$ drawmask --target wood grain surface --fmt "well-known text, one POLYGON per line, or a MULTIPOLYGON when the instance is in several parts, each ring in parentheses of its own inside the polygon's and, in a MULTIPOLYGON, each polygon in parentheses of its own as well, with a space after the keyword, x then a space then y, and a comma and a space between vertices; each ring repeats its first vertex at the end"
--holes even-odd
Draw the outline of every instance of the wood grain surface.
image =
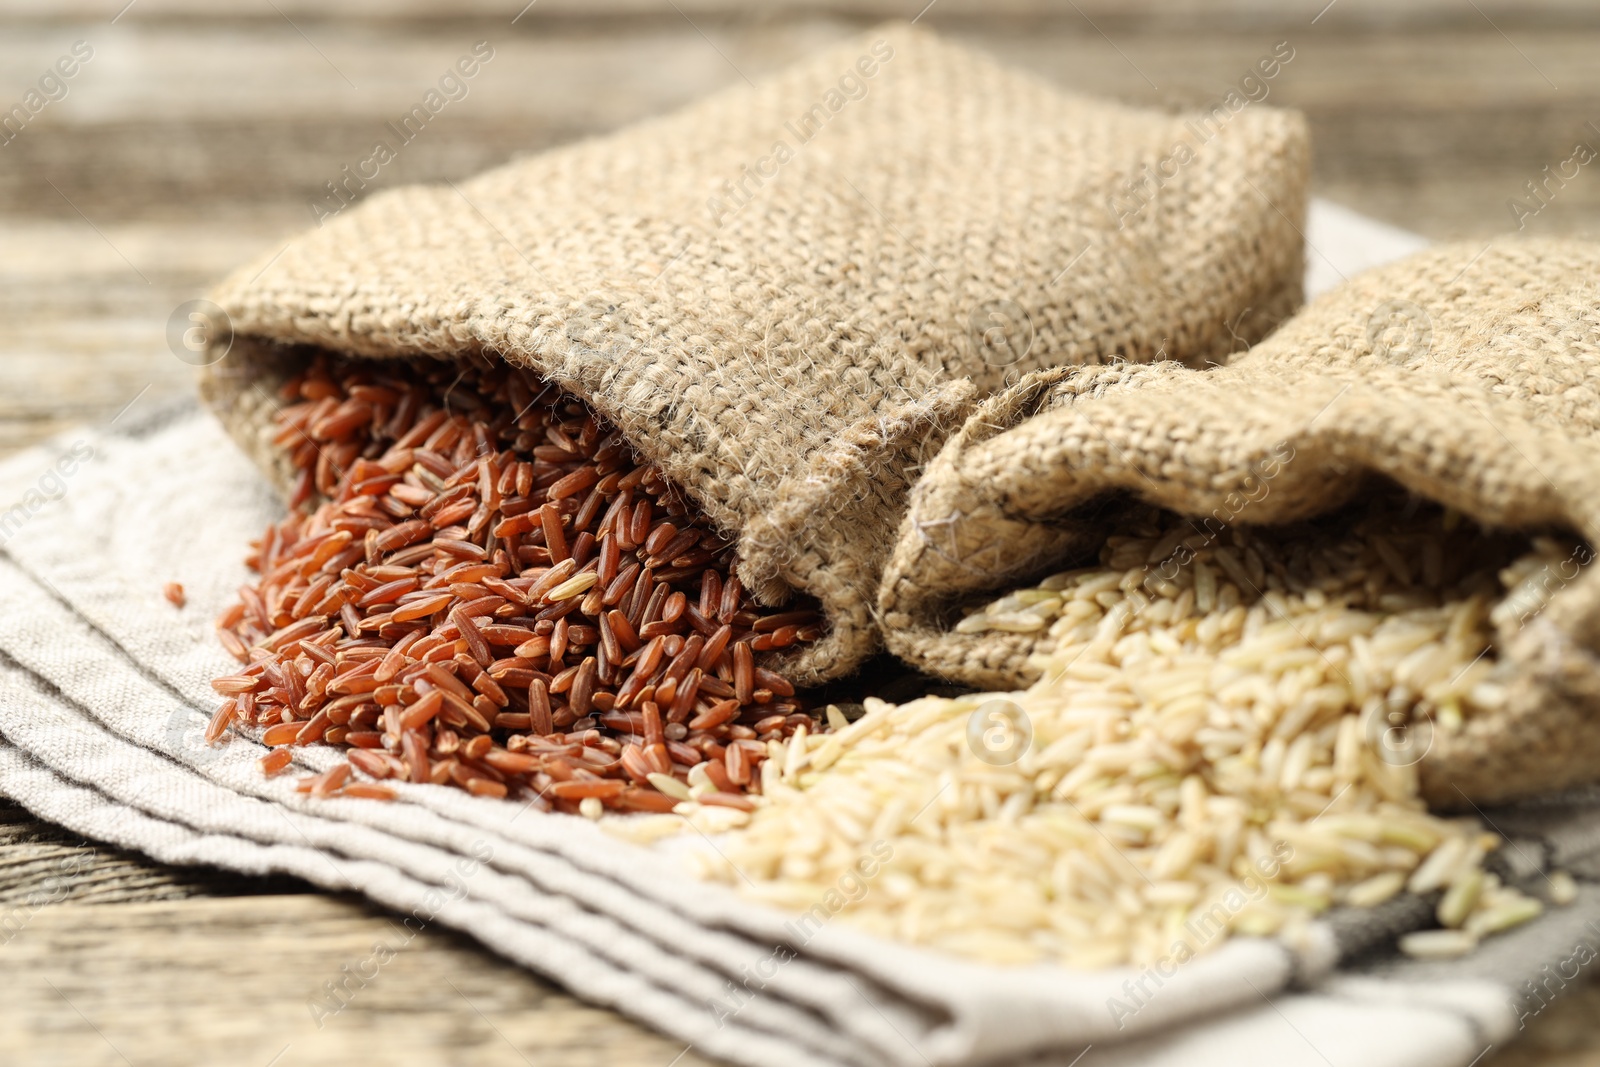
POLYGON ((0 979, 5 1028, 0 1047, 3 1062, 61 1065, 150 1064, 164 1067, 433 1064, 501 1066, 538 1063, 593 1067, 621 1064, 700 1067, 708 1062, 673 1040, 647 1032, 605 1010, 582 1004, 456 934, 435 929, 411 936, 395 919, 355 898, 302 894, 222 897, 53 906, 39 910, 5 948, 0 979), (363 968, 379 943, 395 953, 367 984, 355 986, 338 1011, 330 1011, 326 982, 344 980, 347 968, 363 968))
MULTIPOLYGON (((192 390, 192 372, 166 340, 172 311, 234 266, 271 253, 313 220, 311 203, 477 40, 496 49, 465 99, 451 103, 369 187, 459 178, 512 158, 663 112, 721 86, 762 77, 814 49, 884 19, 916 17, 927 1, 727 0, 407 0, 12 0, 0 4, 0 113, 10 109, 76 41, 94 49, 65 89, 0 149, 0 456, 82 422, 102 422, 192 390)), ((72 1064, 666 1064, 704 1061, 610 1012, 581 1004, 461 937, 426 930, 343 1012, 317 1026, 307 1004, 322 984, 394 929, 382 911, 297 884, 161 866, 34 821, 19 809, 0 805, 0 1063, 72 1064)), ((1213 102, 1281 40, 1296 56, 1272 84, 1269 102, 1304 109, 1314 133, 1316 192, 1434 238, 1485 241, 1517 231, 1511 198, 1539 208, 1529 232, 1600 235, 1600 166, 1589 166, 1537 204, 1524 189, 1584 142, 1600 148, 1600 11, 1591 0, 1286 0, 934 0, 921 21, 1066 87, 1169 108, 1213 102)), ((1589 987, 1542 1014, 1520 1043, 1484 1058, 1497 1067, 1600 1067, 1600 989, 1589 987)))

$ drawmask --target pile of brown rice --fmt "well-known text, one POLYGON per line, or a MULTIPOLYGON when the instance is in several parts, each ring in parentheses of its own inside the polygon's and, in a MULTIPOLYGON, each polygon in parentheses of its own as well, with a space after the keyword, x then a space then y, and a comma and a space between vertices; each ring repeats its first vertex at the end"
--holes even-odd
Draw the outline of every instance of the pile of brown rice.
POLYGON ((286 450, 298 475, 289 518, 267 530, 249 562, 261 575, 218 620, 219 637, 245 668, 212 684, 224 697, 207 736, 215 742, 234 724, 262 727, 269 775, 290 765, 289 746, 319 743, 347 746, 349 762, 300 782, 311 793, 390 798, 388 787, 353 776, 455 785, 477 795, 523 797, 541 806, 598 816, 603 809, 667 812, 697 789, 698 803, 748 809, 771 744, 811 724, 787 679, 754 665, 757 653, 817 639, 822 623, 815 610, 768 611, 754 605, 733 573, 733 550, 622 437, 573 398, 517 369, 499 363, 319 361, 285 386, 275 443, 286 450))
MULTIPOLYGON (((1482 863, 1498 841, 1474 820, 1433 817, 1417 797, 1416 765, 1426 751, 1429 719, 1443 729, 1495 701, 1493 642, 1539 606, 1548 574, 1575 546, 1553 539, 1511 541, 1426 505, 1385 494, 1368 508, 1285 529, 1211 528, 1147 508, 1104 546, 1098 565, 1055 575, 972 613, 957 627, 967 633, 992 628, 1046 634, 1042 680, 1025 692, 869 705, 867 715, 822 737, 801 735, 771 745, 765 799, 752 816, 687 810, 707 828, 738 828, 702 859, 706 872, 766 901, 806 913, 850 885, 840 918, 879 934, 1001 964, 1051 960, 1082 968, 1188 959, 1236 933, 1301 937, 1312 918, 1334 905, 1373 906, 1403 890, 1437 894, 1441 929, 1408 936, 1402 946, 1416 955, 1453 955, 1540 912, 1540 902, 1502 884, 1482 863)), ((1571 879, 1555 878, 1551 900, 1571 899, 1571 879)))

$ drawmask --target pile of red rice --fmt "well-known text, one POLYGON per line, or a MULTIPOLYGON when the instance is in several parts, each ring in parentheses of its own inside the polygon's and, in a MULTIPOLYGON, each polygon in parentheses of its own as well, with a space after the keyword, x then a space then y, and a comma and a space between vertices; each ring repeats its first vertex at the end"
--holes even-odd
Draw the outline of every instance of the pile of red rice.
POLYGON ((225 698, 207 733, 216 742, 231 725, 262 727, 269 775, 291 763, 290 745, 345 745, 349 760, 300 783, 311 794, 393 797, 392 789, 356 777, 455 785, 477 795, 521 798, 562 811, 668 811, 687 797, 691 771, 715 788, 699 790, 698 802, 748 809, 770 743, 814 724, 783 677, 754 665, 755 653, 817 639, 822 623, 815 610, 768 611, 754 605, 733 573, 733 549, 613 430, 577 401, 516 367, 426 360, 402 364, 320 359, 285 386, 275 443, 289 453, 298 476, 289 517, 266 531, 248 562, 261 575, 218 620, 218 636, 245 668, 212 684, 225 698))

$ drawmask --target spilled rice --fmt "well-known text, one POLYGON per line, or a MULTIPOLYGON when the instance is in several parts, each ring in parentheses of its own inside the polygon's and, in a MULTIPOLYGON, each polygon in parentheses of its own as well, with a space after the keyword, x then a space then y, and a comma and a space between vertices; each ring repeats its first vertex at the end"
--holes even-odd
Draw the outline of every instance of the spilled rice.
POLYGON ((814 609, 762 610, 734 575, 734 550, 621 435, 578 402, 522 369, 429 360, 401 363, 320 359, 284 387, 275 438, 297 475, 290 516, 267 530, 249 561, 259 576, 218 619, 218 637, 243 667, 212 682, 223 698, 206 735, 214 743, 231 728, 261 728, 266 775, 288 770, 293 746, 318 744, 344 747, 347 760, 298 784, 312 794, 392 799, 387 780, 450 785, 480 796, 520 798, 536 806, 597 817, 603 810, 668 812, 702 782, 701 802, 748 809, 770 743, 811 722, 783 676, 754 665, 758 653, 817 639, 823 622, 814 609))
POLYGON ((1097 565, 1056 575, 987 606, 957 626, 963 633, 998 629, 1039 634, 1041 680, 1026 692, 923 699, 897 706, 869 700, 866 716, 820 736, 803 731, 769 746, 762 801, 753 814, 680 806, 703 830, 739 828, 699 858, 707 873, 767 902, 897 939, 998 963, 1051 961, 1084 968, 1183 960, 1217 946, 1231 933, 1302 938, 1311 919, 1334 905, 1375 906, 1404 890, 1434 896, 1441 929, 1408 935, 1401 947, 1416 956, 1447 957, 1540 913, 1542 903, 1503 884, 1483 864, 1499 840, 1475 820, 1434 817, 1418 798, 1417 770, 1432 723, 1444 730, 1502 700, 1492 649, 1543 603, 1578 547, 1552 539, 1501 540, 1434 508, 1408 509, 1389 497, 1369 508, 1290 528, 1216 530, 1150 509, 1128 535, 1109 538, 1097 565))

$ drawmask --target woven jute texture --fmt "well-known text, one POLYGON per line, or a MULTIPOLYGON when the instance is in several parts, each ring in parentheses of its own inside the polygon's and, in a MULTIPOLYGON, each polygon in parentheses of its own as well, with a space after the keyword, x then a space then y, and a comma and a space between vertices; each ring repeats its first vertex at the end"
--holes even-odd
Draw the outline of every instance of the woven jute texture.
MULTIPOLYGON (((1600 245, 1542 239, 1482 247, 1443 247, 1359 276, 1311 304, 1273 336, 1221 369, 1198 371, 1167 364, 1044 371, 982 404, 917 484, 879 595, 888 648, 927 670, 983 687, 1012 688, 1034 680, 1035 635, 953 633, 961 603, 1036 576, 1099 546, 1114 527, 1119 493, 1218 523, 1280 524, 1337 509, 1385 478, 1497 528, 1564 528, 1596 544, 1600 521, 1600 245)), ((1435 730, 1422 765, 1424 792, 1437 804, 1497 800, 1600 779, 1600 575, 1580 568, 1585 559, 1550 579, 1553 597, 1499 654, 1496 676, 1511 692, 1504 713, 1469 719, 1459 733, 1435 730)))
POLYGON ((276 470, 261 434, 272 413, 271 388, 303 345, 361 357, 497 357, 528 367, 589 402, 739 543, 741 578, 768 604, 800 591, 818 598, 832 621, 828 637, 782 666, 803 683, 848 672, 878 643, 870 606, 913 470, 932 455, 974 401, 1032 370, 1072 363, 1173 358, 1200 365, 1262 336, 1298 306, 1308 148, 1299 116, 1256 106, 1189 119, 1074 97, 905 25, 887 25, 754 87, 739 85, 674 115, 505 166, 458 186, 404 188, 372 196, 241 272, 216 294, 241 340, 208 377, 205 394, 249 452, 276 470))

